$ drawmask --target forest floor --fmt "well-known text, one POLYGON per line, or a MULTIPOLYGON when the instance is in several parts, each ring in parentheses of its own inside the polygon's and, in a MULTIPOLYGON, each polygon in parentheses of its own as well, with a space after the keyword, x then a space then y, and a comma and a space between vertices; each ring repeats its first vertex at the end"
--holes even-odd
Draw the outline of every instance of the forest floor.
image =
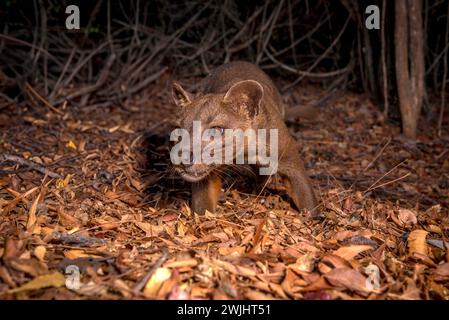
MULTIPOLYGON (((302 146, 301 154, 319 196, 325 219, 312 221, 305 212, 299 213, 290 206, 280 185, 276 180, 259 195, 245 192, 231 186, 225 188, 217 213, 198 216, 189 210, 189 186, 173 173, 168 163, 168 134, 174 111, 166 82, 160 81, 141 96, 118 107, 84 108, 68 105, 56 111, 40 103, 6 107, 0 113, 0 299, 132 299, 136 298, 189 299, 449 299, 449 132, 438 138, 434 130, 421 130, 416 144, 401 138, 398 124, 384 123, 378 108, 362 95, 343 93, 319 109, 319 117, 313 120, 289 123, 292 134, 296 135, 302 146)), ((311 104, 326 93, 314 88, 302 88, 291 93, 298 103, 311 104)))

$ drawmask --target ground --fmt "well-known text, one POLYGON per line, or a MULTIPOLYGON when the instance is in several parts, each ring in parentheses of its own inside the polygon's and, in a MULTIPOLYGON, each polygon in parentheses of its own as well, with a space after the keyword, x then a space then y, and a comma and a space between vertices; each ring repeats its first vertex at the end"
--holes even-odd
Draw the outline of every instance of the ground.
MULTIPOLYGON (((188 207, 189 187, 174 174, 167 161, 169 123, 175 113, 166 82, 160 81, 139 96, 113 107, 80 108, 66 103, 61 109, 54 109, 38 101, 2 108, 0 119, 0 299, 54 298, 59 299, 128 299, 133 298, 186 299, 449 299, 449 254, 447 250, 449 230, 449 136, 436 137, 435 131, 421 130, 416 144, 401 137, 398 124, 385 121, 378 108, 365 96, 344 91, 319 108, 318 117, 312 120, 290 122, 288 126, 301 143, 301 154, 319 196, 325 218, 313 221, 306 212, 298 212, 291 207, 280 182, 275 180, 260 195, 242 191, 231 183, 225 189, 217 213, 200 216, 192 213, 188 207)), ((322 89, 297 87, 285 100, 309 105, 327 94, 322 89)))

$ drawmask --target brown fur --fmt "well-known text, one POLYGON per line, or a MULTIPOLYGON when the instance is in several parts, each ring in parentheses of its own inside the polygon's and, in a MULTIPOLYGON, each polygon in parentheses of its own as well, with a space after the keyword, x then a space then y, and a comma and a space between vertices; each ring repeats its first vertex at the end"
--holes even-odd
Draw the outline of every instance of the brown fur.
MULTIPOLYGON (((317 201, 311 185, 299 156, 299 147, 297 142, 290 134, 284 122, 285 108, 280 94, 269 77, 255 65, 245 62, 232 62, 221 66, 205 79, 203 89, 195 96, 187 92, 176 82, 173 86, 173 97, 176 103, 180 108, 179 127, 192 131, 193 120, 200 120, 203 129, 214 127, 237 129, 278 129, 278 138, 279 163, 278 172, 285 180, 288 193, 298 209, 306 208, 315 214, 317 205, 317 201)), ((215 166, 200 163, 187 166, 180 165, 174 167, 182 177, 188 181, 192 182, 192 209, 199 214, 207 210, 214 212, 220 195, 221 183, 219 175, 225 165, 215 166)))

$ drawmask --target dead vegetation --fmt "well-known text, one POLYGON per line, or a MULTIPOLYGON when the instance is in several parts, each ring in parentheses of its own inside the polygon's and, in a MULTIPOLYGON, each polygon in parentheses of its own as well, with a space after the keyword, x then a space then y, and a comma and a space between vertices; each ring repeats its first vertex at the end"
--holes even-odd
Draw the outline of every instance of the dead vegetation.
MULTIPOLYGON (((448 231, 449 227, 448 138, 428 139, 432 132, 420 134, 418 143, 412 144, 397 138, 397 126, 382 125, 382 116, 365 97, 347 93, 336 98, 325 107, 316 121, 290 123, 291 130, 303 142, 302 155, 318 189, 326 218, 321 221, 314 221, 292 209, 275 183, 258 196, 231 187, 226 189, 217 214, 193 215, 187 204, 189 189, 180 179, 172 175, 167 162, 166 121, 173 114, 164 80, 149 88, 147 93, 153 97, 151 102, 134 99, 127 108, 109 107, 102 113, 75 108, 69 104, 59 114, 43 105, 39 108, 10 107, 0 118, 2 160, 0 188, 0 293, 2 299, 21 298, 93 298, 98 299, 149 298, 234 299, 449 299, 448 231), (81 276, 81 287, 77 290, 66 289, 64 273, 70 265, 78 266, 81 276)), ((305 105, 318 100, 323 93, 310 87, 292 91, 305 105)))
POLYGON ((373 1, 388 9, 382 21, 386 33, 369 33, 363 28, 362 1, 267 1, 242 9, 235 2, 163 1, 98 1, 89 9, 90 17, 81 32, 68 32, 56 14, 60 1, 48 0, 45 7, 16 6, 0 13, 1 20, 7 21, 0 34, 0 299, 54 298, 59 299, 236 299, 449 299, 449 140, 445 110, 447 55, 447 36, 431 30, 448 30, 448 18, 440 19, 440 13, 447 10, 445 1, 424 1, 426 45, 426 100, 423 108, 427 118, 422 120, 416 143, 401 137, 394 84, 392 28, 393 2, 373 1), (302 155, 320 197, 325 218, 317 222, 291 208, 279 183, 274 181, 260 194, 247 193, 244 176, 229 180, 216 215, 197 216, 188 209, 189 185, 172 174, 167 157, 168 133, 174 112, 168 92, 169 84, 175 77, 194 89, 197 78, 223 62, 239 59, 256 62, 274 77, 289 105, 308 105, 320 109, 320 117, 314 121, 290 120, 289 127, 302 143, 302 155), (366 96, 354 94, 349 89, 361 89, 384 102, 384 112, 366 96), (66 280, 73 279, 74 269, 80 272, 80 288, 68 289, 66 280), (8 22, 13 14, 27 19, 8 22), (439 113, 437 125, 430 119, 439 113))

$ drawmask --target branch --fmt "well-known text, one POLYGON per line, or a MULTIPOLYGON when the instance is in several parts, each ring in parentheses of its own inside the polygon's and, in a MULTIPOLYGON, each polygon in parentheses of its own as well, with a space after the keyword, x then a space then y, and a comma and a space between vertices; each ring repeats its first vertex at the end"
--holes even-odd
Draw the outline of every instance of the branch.
POLYGON ((58 174, 54 172, 51 171, 42 165, 30 160, 17 156, 5 154, 1 155, 0 156, 0 162, 4 162, 9 161, 17 163, 23 166, 24 166, 28 167, 45 175, 47 175, 52 178, 61 179, 62 177, 58 174))

